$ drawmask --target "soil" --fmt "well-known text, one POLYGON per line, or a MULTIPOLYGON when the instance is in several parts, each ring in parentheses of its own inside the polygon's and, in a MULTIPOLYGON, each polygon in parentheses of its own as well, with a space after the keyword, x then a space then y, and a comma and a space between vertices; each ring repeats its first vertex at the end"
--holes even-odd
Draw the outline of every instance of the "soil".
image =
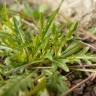
MULTIPOLYGON (((72 91, 74 92, 70 93, 72 94, 67 96, 96 96, 96 79, 92 80, 89 80, 86 82, 82 84, 74 90, 72 91)), ((71 88, 72 87, 81 82, 86 78, 88 77, 86 74, 82 73, 79 74, 75 72, 72 72, 69 76, 68 74, 68 78, 71 84, 71 88)))

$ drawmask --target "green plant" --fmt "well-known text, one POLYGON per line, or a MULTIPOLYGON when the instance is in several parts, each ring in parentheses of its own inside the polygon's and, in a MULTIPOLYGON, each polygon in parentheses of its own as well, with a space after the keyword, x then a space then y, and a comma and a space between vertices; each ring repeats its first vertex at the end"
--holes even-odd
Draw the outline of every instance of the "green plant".
POLYGON ((19 15, 17 14, 19 13, 11 14, 8 10, 8 9, 5 5, 0 11, 4 12, 4 17, 1 14, 2 25, 1 29, 0 30, 0 55, 1 57, 5 57, 4 64, 0 64, 0 96, 38 96, 42 96, 41 93, 45 92, 45 90, 48 92, 45 93, 49 96, 48 90, 49 91, 56 92, 57 92, 58 96, 62 95, 67 89, 68 91, 68 86, 66 82, 67 78, 61 74, 60 75, 59 69, 64 70, 64 72, 69 72, 70 70, 69 65, 76 63, 87 62, 87 64, 89 64, 93 62, 96 62, 96 56, 90 52, 89 53, 89 48, 81 41, 76 39, 73 35, 75 34, 78 24, 76 21, 72 22, 68 25, 67 32, 65 32, 64 28, 61 27, 61 24, 57 24, 54 20, 60 8, 61 4, 60 5, 51 15, 46 18, 43 11, 38 11, 37 18, 34 18, 34 15, 29 5, 28 4, 26 10, 26 14, 24 13, 23 12, 23 17, 19 15), (27 21, 25 18, 22 17, 30 18, 30 16, 32 21, 34 22, 30 21, 32 22, 27 21), (31 14, 28 13, 31 12, 31 14), (4 18, 3 20, 2 17, 4 18))

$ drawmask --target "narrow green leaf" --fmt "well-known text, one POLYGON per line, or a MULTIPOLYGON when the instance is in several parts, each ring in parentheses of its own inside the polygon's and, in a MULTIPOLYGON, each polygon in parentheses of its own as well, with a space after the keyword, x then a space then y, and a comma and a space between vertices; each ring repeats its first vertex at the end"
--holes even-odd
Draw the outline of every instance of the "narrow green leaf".
POLYGON ((25 1, 24 4, 24 10, 23 10, 26 15, 30 17, 32 17, 33 12, 32 9, 28 3, 28 1, 25 1))
POLYGON ((61 59, 59 60, 54 60, 54 62, 56 65, 57 66, 67 72, 69 72, 69 69, 66 63, 66 60, 65 59, 61 59))
POLYGON ((73 22, 70 27, 68 33, 66 35, 66 39, 68 39, 72 38, 73 34, 76 30, 78 25, 78 22, 76 21, 77 22, 73 22))
POLYGON ((70 56, 71 55, 79 51, 80 51, 80 48, 81 50, 83 45, 82 42, 78 41, 76 41, 71 44, 69 46, 62 54, 62 57, 70 56))

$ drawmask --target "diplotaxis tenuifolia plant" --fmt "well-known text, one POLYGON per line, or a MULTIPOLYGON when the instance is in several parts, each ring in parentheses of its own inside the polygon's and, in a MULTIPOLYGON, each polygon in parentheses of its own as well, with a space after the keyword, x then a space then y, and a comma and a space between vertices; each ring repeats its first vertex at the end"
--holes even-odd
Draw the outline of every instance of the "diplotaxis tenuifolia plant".
POLYGON ((50 93, 53 93, 59 96, 62 96, 69 88, 67 81, 67 76, 63 75, 71 71, 69 66, 76 63, 78 64, 82 62, 89 64, 93 63, 91 62, 96 62, 96 55, 90 52, 88 47, 80 40, 75 38, 78 38, 73 34, 75 34, 78 24, 78 22, 74 21, 70 21, 67 27, 67 30, 63 25, 63 24, 58 23, 55 19, 58 14, 58 12, 62 3, 61 1, 61 3, 57 9, 53 11, 50 16, 46 11, 44 5, 39 7, 40 8, 33 8, 33 10, 27 1, 26 3, 25 1, 23 10, 21 12, 17 12, 11 9, 5 5, 0 5, 0 58, 3 58, 3 62, 0 65, 0 96, 50 96, 50 93), (61 74, 60 70, 61 70, 65 73, 61 74), (65 28, 66 30, 63 29, 65 28))

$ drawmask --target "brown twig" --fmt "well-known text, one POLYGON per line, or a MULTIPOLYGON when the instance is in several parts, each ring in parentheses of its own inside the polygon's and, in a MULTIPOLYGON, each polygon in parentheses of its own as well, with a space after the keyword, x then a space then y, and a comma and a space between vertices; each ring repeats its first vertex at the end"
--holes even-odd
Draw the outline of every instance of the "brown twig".
POLYGON ((96 67, 96 64, 92 64, 88 65, 78 65, 68 66, 71 68, 77 68, 88 67, 96 67))
POLYGON ((33 28, 35 28, 35 30, 38 30, 37 26, 31 22, 29 22, 26 20, 22 19, 22 22, 33 28))
POLYGON ((84 83, 93 78, 94 74, 93 72, 92 74, 85 79, 83 80, 82 81, 71 88, 61 96, 66 96, 71 92, 75 90, 76 88, 80 86, 84 83))
POLYGON ((86 29, 80 28, 80 32, 82 32, 89 36, 90 37, 94 40, 96 40, 96 36, 94 35, 90 32, 85 30, 86 29))

